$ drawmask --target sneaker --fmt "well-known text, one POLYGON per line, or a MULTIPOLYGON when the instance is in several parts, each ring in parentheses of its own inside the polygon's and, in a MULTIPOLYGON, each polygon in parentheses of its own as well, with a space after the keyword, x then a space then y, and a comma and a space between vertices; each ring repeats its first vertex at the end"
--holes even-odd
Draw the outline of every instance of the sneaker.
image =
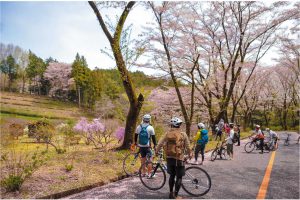
POLYGON ((151 179, 156 177, 156 174, 152 175, 150 173, 147 177, 147 179, 151 179))
POLYGON ((169 199, 175 199, 175 195, 174 192, 170 192, 169 197, 169 199))
POLYGON ((194 165, 195 163, 195 165, 199 165, 199 161, 195 161, 194 165))

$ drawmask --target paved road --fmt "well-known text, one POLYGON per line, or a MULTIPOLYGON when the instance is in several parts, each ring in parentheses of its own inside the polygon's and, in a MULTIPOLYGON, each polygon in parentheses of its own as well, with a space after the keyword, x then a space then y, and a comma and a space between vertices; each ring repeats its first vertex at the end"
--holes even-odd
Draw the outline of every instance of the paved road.
MULTIPOLYGON (((213 162, 209 161, 210 153, 206 154, 206 161, 202 167, 210 174, 212 181, 212 187, 208 194, 200 198, 207 198, 222 199, 229 198, 234 199, 239 198, 246 199, 250 198, 252 199, 256 198, 266 170, 267 166, 269 162, 271 153, 260 154, 256 151, 249 154, 244 152, 244 145, 248 140, 244 140, 240 147, 234 146, 234 160, 217 160, 213 162)), ((283 146, 283 139, 279 143, 279 148, 276 152, 275 159, 266 196, 267 199, 273 198, 278 199, 284 198, 287 199, 299 199, 299 144, 296 144, 297 134, 293 133, 291 138, 292 140, 290 146, 283 146)), ((86 191, 67 197, 68 198, 90 198, 113 199, 117 198, 144 199, 155 199, 168 198, 168 184, 158 191, 150 191, 141 184, 138 177, 129 178, 113 183, 86 191)), ((193 198, 181 189, 180 195, 186 198, 193 198)), ((284 139, 286 137, 284 133, 280 133, 280 138, 284 139)))

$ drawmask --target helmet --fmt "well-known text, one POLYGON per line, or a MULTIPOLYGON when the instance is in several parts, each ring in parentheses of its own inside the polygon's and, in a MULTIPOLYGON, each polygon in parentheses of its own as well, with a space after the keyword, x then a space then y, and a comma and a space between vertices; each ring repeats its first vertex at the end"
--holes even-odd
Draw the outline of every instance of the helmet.
POLYGON ((205 127, 204 123, 198 123, 198 125, 197 125, 199 129, 204 129, 205 127))
POLYGON ((260 125, 257 124, 255 127, 258 128, 260 128, 260 125))
POLYGON ((149 123, 151 119, 151 116, 149 114, 145 114, 143 117, 143 122, 149 123))
POLYGON ((268 128, 266 128, 266 131, 270 131, 270 129, 268 128))
POLYGON ((179 118, 175 117, 173 117, 170 122, 171 125, 175 127, 179 127, 178 128, 181 126, 182 122, 183 121, 179 118))
POLYGON ((234 127, 234 123, 229 123, 229 127, 233 128, 234 127))

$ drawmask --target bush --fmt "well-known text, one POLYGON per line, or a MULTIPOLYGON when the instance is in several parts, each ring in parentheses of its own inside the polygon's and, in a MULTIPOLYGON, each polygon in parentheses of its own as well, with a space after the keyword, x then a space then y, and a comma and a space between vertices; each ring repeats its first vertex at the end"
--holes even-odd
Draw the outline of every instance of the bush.
POLYGON ((66 172, 68 172, 72 171, 73 167, 73 165, 71 164, 66 164, 65 167, 66 172))
POLYGON ((1 182, 1 186, 5 188, 6 190, 10 192, 11 191, 16 191, 20 190, 22 183, 23 185, 24 179, 19 175, 9 175, 8 177, 3 179, 1 182))
POLYGON ((17 139, 19 139, 17 138, 23 136, 24 131, 23 130, 23 126, 19 124, 13 123, 9 125, 9 133, 12 138, 17 139))
POLYGON ((27 154, 17 153, 14 151, 9 152, 11 153, 4 153, 1 157, 2 165, 5 172, 4 177, 1 181, 1 186, 2 186, 9 192, 16 191, 20 189, 24 181, 32 175, 38 168, 44 164, 47 158, 45 157, 45 153, 40 153, 36 152, 32 154, 27 154))

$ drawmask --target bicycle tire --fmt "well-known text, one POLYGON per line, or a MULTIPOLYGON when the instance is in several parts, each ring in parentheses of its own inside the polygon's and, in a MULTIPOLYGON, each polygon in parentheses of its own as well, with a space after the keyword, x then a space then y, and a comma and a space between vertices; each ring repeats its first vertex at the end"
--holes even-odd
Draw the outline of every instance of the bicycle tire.
POLYGON ((221 155, 224 156, 220 159, 225 159, 226 161, 227 157, 227 149, 223 149, 221 155))
POLYGON ((285 140, 284 144, 285 146, 289 146, 289 141, 287 140, 285 140))
POLYGON ((123 171, 124 171, 126 175, 131 176, 137 175, 138 174, 139 166, 138 166, 140 162, 139 163, 138 155, 137 157, 136 153, 130 153, 126 155, 123 161, 123 171))
POLYGON ((145 162, 140 168, 139 173, 139 177, 143 185, 147 188, 151 190, 158 190, 162 188, 165 184, 166 180, 166 175, 165 171, 160 164, 151 162, 145 162), (151 176, 150 178, 146 176, 143 176, 142 171, 142 169, 148 165, 152 165, 151 176), (154 177, 152 176, 155 175, 154 177))
POLYGON ((244 148, 245 152, 250 153, 254 150, 255 146, 256 146, 255 143, 251 142, 249 142, 245 144, 244 148))
POLYGON ((211 179, 208 173, 203 169, 199 167, 195 166, 191 166, 191 167, 186 168, 185 176, 183 176, 182 183, 182 187, 184 190, 184 191, 193 196, 197 197, 202 196, 208 193, 211 187, 211 179), (205 190, 200 192, 199 183, 203 183, 206 181, 206 187, 202 186, 202 188, 205 188, 205 190), (191 189, 194 187, 196 189, 195 192, 191 189), (205 178, 207 180, 202 181, 203 179, 202 177, 205 177, 205 178), (191 184, 192 188, 188 188, 191 184), (192 170, 193 170, 197 171, 193 173, 192 170), (202 176, 201 179, 200 176, 202 176))
POLYGON ((265 143, 264 147, 263 147, 265 152, 269 153, 270 152, 270 148, 267 143, 266 145, 265 143))
POLYGON ((216 159, 218 154, 217 151, 219 150, 216 149, 212 151, 214 152, 211 153, 211 161, 217 160, 216 159))

